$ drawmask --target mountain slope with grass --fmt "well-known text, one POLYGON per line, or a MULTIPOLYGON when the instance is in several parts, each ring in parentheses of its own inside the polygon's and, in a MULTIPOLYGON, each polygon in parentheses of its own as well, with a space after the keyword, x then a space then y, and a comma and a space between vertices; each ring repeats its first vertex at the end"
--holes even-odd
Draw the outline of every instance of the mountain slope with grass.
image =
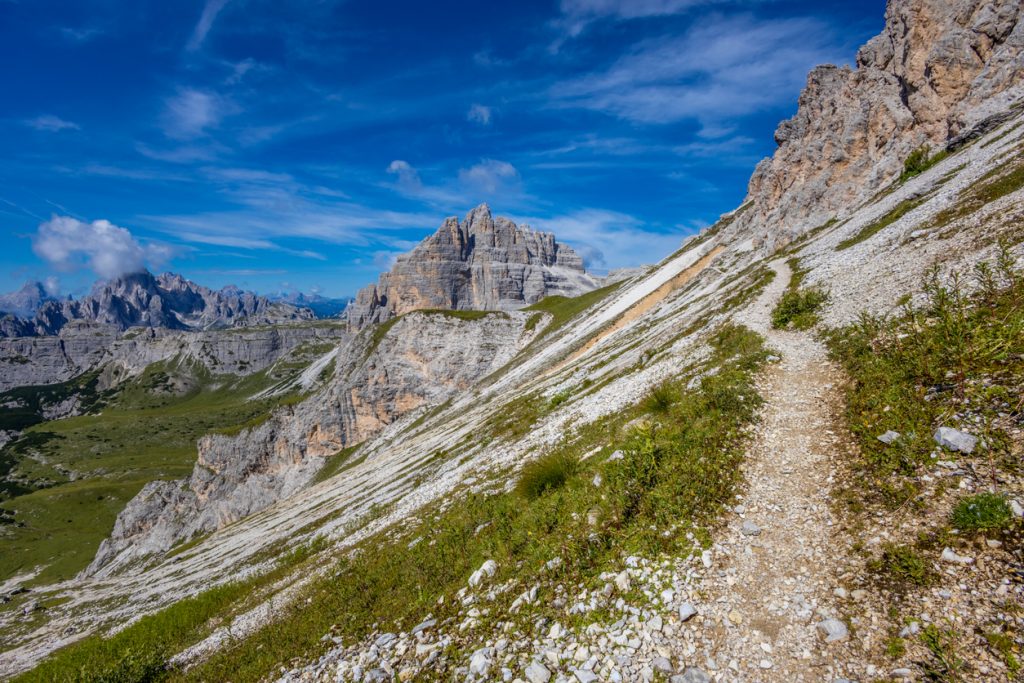
MULTIPOLYGON (((1020 576, 1024 482, 1021 478, 1024 243, 1024 108, 1020 101, 1021 20, 1019 2, 892 0, 884 33, 862 50, 857 71, 816 70, 773 160, 759 165, 747 202, 647 272, 580 297, 543 299, 521 312, 416 312, 360 331, 358 339, 370 353, 411 343, 396 336, 417 317, 441 317, 450 340, 498 316, 517 331, 513 345, 498 337, 486 368, 459 386, 391 416, 361 440, 341 441, 320 475, 252 514, 106 573, 14 590, 0 610, 0 671, 19 680, 221 681, 386 680, 653 681, 1018 680, 1024 633, 1020 576), (879 113, 867 129, 889 141, 876 146, 852 111, 879 113)), ((316 393, 285 411, 295 417, 323 415, 330 393, 316 393)), ((314 418, 282 442, 289 448, 320 432, 314 418)), ((434 355, 410 362, 427 374, 434 355)), ((393 362, 380 357, 375 371, 388 374, 393 362)))

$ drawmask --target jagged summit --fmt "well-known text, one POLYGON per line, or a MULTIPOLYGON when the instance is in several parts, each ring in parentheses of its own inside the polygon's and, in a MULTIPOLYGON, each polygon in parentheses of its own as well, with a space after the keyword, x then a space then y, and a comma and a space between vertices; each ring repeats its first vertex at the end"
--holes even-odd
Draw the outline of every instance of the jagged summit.
POLYGON ((39 305, 31 317, 8 316, 0 320, 0 336, 36 336, 57 334, 71 321, 80 321, 112 326, 123 330, 133 326, 156 327, 181 330, 218 328, 235 325, 244 320, 250 324, 272 323, 313 318, 310 311, 231 287, 213 290, 190 281, 178 274, 165 273, 158 276, 143 271, 123 275, 112 280, 98 282, 90 294, 79 299, 48 300, 39 305))
POLYGON ((598 281, 586 273, 581 257, 570 247, 557 241, 553 234, 540 232, 502 217, 493 218, 489 205, 483 203, 469 212, 461 222, 457 217, 448 217, 434 234, 426 238, 410 253, 399 257, 391 270, 381 275, 378 283, 362 289, 347 310, 348 322, 357 329, 413 310, 432 308, 472 310, 510 310, 520 308, 553 294, 575 296, 598 287, 598 281))
POLYGON ((5 294, 0 294, 0 314, 8 314, 23 317, 31 317, 47 301, 55 299, 49 293, 43 283, 36 281, 28 281, 18 290, 5 294))

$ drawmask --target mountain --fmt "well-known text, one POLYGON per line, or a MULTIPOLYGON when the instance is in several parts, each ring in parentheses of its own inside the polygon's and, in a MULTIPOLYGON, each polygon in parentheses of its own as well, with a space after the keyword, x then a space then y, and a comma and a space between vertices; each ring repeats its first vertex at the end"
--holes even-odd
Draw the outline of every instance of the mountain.
POLYGON ((17 291, 6 294, 0 294, 0 314, 9 314, 25 318, 33 316, 44 303, 55 299, 46 290, 43 284, 37 281, 30 281, 17 291))
MULTIPOLYGON (((884 32, 860 51, 856 69, 814 69, 794 117, 779 126, 775 156, 758 164, 743 204, 652 268, 609 288, 511 311, 561 283, 549 270, 583 274, 577 256, 478 207, 463 221, 452 219, 357 299, 352 329, 278 392, 290 398, 269 413, 200 438, 190 475, 153 476, 120 511, 105 542, 75 546, 79 557, 96 552, 87 573, 37 589, 33 563, 18 565, 1 619, 0 675, 29 669, 73 639, 123 627, 102 652, 93 638, 56 653, 32 679, 101 678, 159 676, 241 681, 641 681, 956 680, 972 683, 1019 680, 1020 535, 1024 517, 1021 333, 1024 316, 1024 13, 1018 0, 890 0, 884 32), (138 617, 163 610, 160 630, 138 617)), ((36 432, 8 452, 27 450, 31 467, 62 462, 61 441, 36 432)), ((4 518, 8 537, 38 522, 15 497, 4 518)))
POLYGON ((342 313, 351 302, 352 298, 335 298, 327 297, 317 294, 307 294, 299 292, 288 292, 269 297, 274 301, 278 301, 302 308, 309 308, 318 319, 331 318, 336 317, 342 313))
POLYGON ((488 204, 482 204, 469 212, 461 222, 455 217, 447 218, 437 232, 425 239, 410 253, 399 257, 390 271, 381 275, 378 283, 360 290, 346 312, 349 324, 358 329, 418 309, 480 310, 514 310, 536 302, 549 295, 575 296, 599 287, 599 281, 586 273, 581 257, 567 245, 557 242, 553 234, 538 232, 501 217, 493 218, 488 204))
POLYGON ((314 314, 310 310, 279 302, 231 287, 214 290, 196 284, 176 274, 168 273, 156 276, 146 271, 125 275, 96 285, 90 294, 80 299, 50 300, 43 302, 31 317, 0 320, 0 332, 5 336, 55 335, 71 321, 81 321, 112 326, 121 330, 137 326, 186 330, 275 323, 312 319, 314 314))

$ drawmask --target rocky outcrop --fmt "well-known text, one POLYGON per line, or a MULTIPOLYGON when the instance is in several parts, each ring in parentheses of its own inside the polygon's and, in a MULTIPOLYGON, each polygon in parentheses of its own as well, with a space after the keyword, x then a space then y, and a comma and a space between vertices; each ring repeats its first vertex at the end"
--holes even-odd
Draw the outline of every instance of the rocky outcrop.
POLYGON ((581 257, 568 246, 556 241, 553 234, 534 231, 527 226, 519 226, 505 218, 493 218, 488 205, 482 204, 470 212, 461 223, 456 217, 447 218, 438 231, 419 244, 411 253, 401 256, 390 271, 381 275, 378 283, 362 289, 346 312, 350 325, 357 329, 373 323, 378 323, 414 310, 431 309, 474 310, 515 310, 553 294, 576 296, 597 287, 599 283, 585 272, 581 257))
POLYGON ((753 207, 732 225, 737 232, 756 230, 769 252, 787 243, 802 232, 873 196, 879 189, 899 176, 909 152, 924 144, 940 150, 947 142, 992 114, 1005 110, 1024 96, 1024 10, 1018 0, 890 0, 885 30, 858 51, 855 69, 822 65, 811 72, 795 116, 779 125, 775 137, 779 147, 773 157, 760 162, 750 182, 747 197, 753 207))
POLYGON ((169 550, 175 543, 216 529, 262 509, 308 485, 330 455, 370 437, 405 414, 422 406, 439 404, 507 363, 536 333, 526 329, 527 313, 493 313, 472 321, 438 312, 403 315, 379 340, 367 330, 337 351, 333 379, 304 403, 279 409, 263 424, 234 437, 215 435, 203 437, 198 444, 198 461, 189 480, 150 482, 119 516, 111 537, 104 541, 87 573, 106 576, 145 556, 169 550))
POLYGON ((171 273, 155 276, 147 272, 126 275, 97 285, 92 293, 80 299, 50 300, 41 304, 31 318, 8 318, 0 323, 0 333, 4 336, 37 336, 58 334, 70 322, 81 321, 109 326, 122 330, 138 326, 183 330, 220 328, 241 325, 261 325, 314 319, 311 311, 230 287, 214 291, 171 273))

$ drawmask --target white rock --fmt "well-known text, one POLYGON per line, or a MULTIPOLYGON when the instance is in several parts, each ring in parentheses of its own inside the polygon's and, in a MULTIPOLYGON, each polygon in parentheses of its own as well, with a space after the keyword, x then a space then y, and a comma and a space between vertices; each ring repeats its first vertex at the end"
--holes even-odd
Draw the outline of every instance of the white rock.
POLYGON ((941 446, 948 449, 968 454, 972 453, 977 443, 977 438, 965 432, 949 427, 939 427, 933 435, 934 440, 941 446))
POLYGON ((845 624, 841 621, 834 618, 830 618, 818 623, 816 627, 819 632, 825 636, 825 642, 833 642, 845 640, 848 636, 848 630, 845 624))
POLYGON ((681 622, 685 622, 687 621, 697 614, 697 610, 692 604, 687 602, 680 606, 678 611, 681 622))
POLYGON ((544 665, 537 661, 532 661, 526 668, 524 673, 529 683, 547 683, 551 677, 551 673, 544 665))
POLYGON ((497 563, 493 560, 486 560, 481 566, 481 567, 470 576, 469 583, 470 587, 477 587, 487 578, 493 577, 497 570, 497 563))
POLYGON ((482 648, 474 652, 470 660, 469 668, 470 672, 481 676, 485 676, 491 664, 490 656, 491 652, 491 648, 482 648))
POLYGON ((970 564, 974 562, 974 559, 969 557, 959 555, 947 546, 942 552, 940 559, 946 562, 964 565, 970 564))

